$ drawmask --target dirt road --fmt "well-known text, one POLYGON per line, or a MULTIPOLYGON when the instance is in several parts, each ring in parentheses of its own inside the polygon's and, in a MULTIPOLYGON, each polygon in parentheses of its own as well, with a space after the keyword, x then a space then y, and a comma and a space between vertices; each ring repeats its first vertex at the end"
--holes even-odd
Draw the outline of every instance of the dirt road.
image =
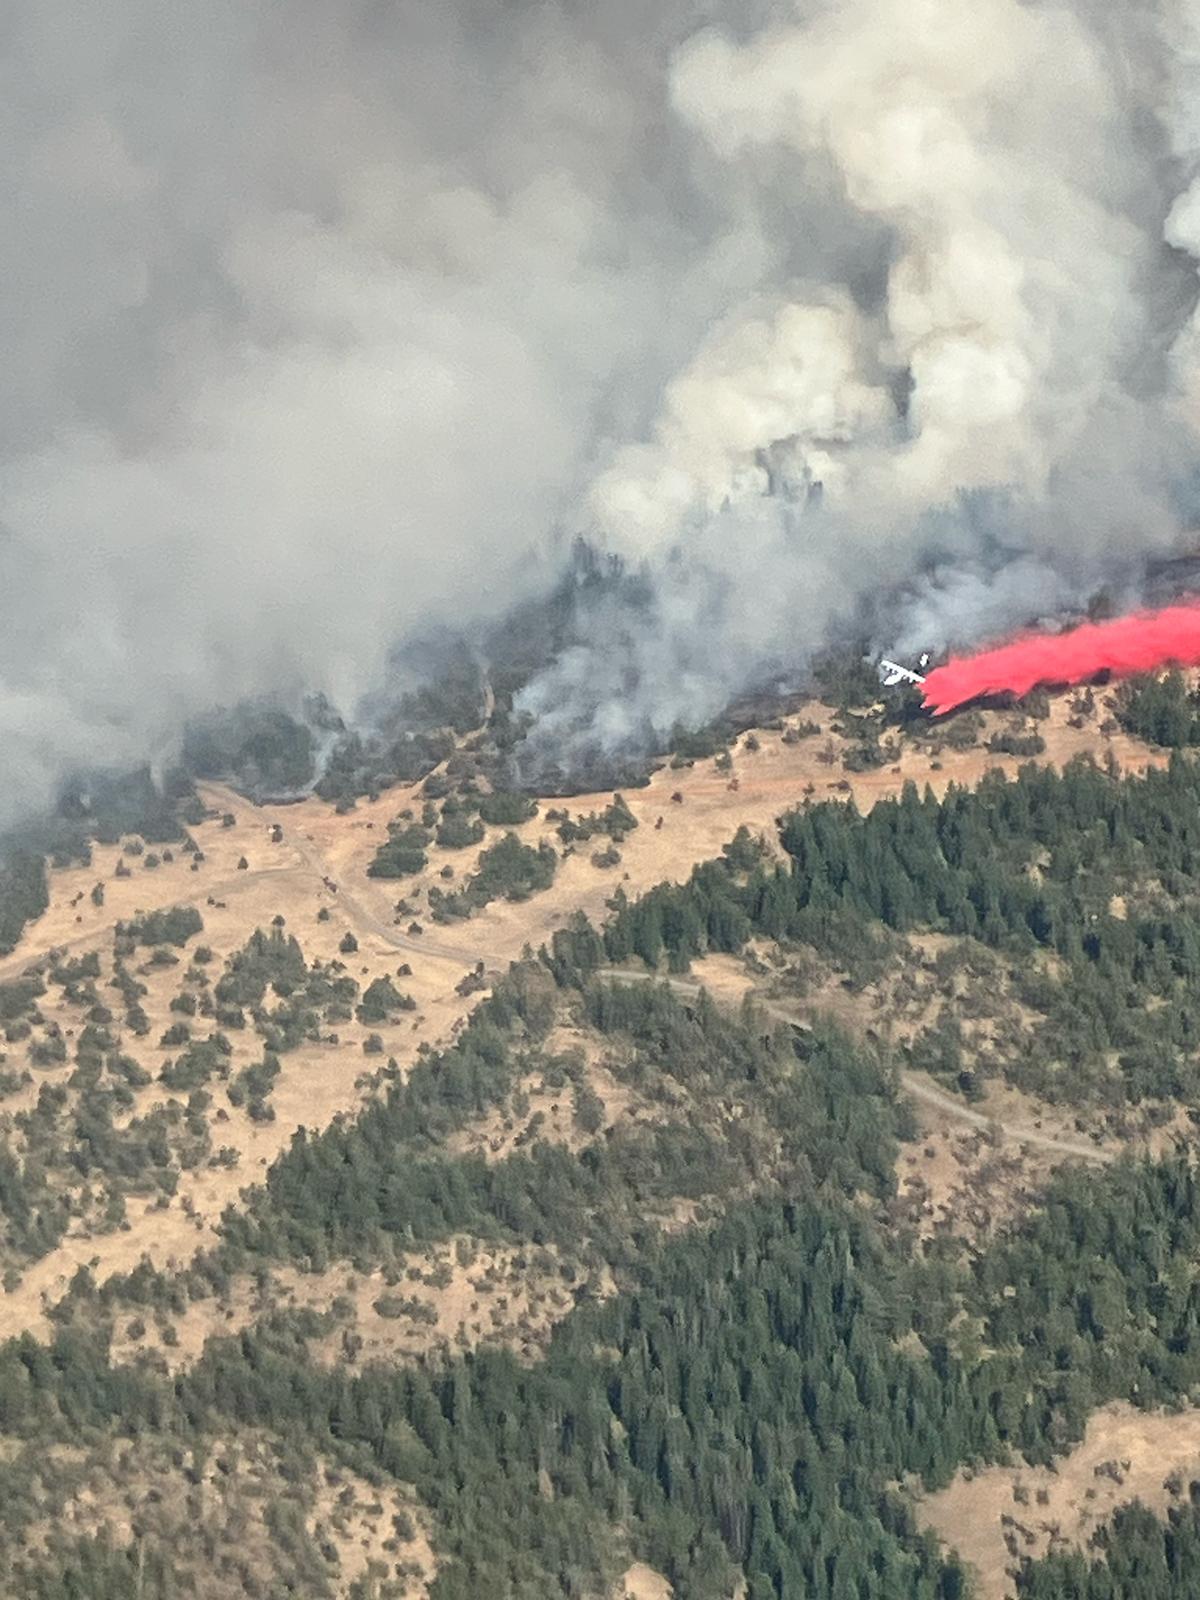
MULTIPOLYGON (((458 966, 473 965, 486 957, 470 950, 454 949, 419 936, 402 933, 364 906, 359 898, 346 890, 343 884, 338 883, 337 900, 348 920, 357 924, 359 931, 368 931, 395 949, 453 962, 458 966)), ((321 880, 329 879, 329 872, 314 843, 300 835, 292 840, 314 876, 321 880)))
MULTIPOLYGON (((1113 1153, 1087 1142, 1061 1139, 1033 1127, 1002 1122, 977 1111, 917 1073, 900 1072, 900 1080, 908 1095, 963 1123, 1054 1154, 1097 1162, 1111 1161, 1113 1153)), ((236 899, 267 879, 286 881, 290 876, 318 889, 334 882, 333 869, 324 859, 314 841, 294 827, 288 832, 288 845, 299 859, 255 870, 243 871, 215 882, 197 882, 194 894, 163 898, 163 905, 204 904, 211 900, 236 899)), ((478 964, 506 967, 508 958, 401 932, 364 904, 361 896, 338 883, 335 898, 347 923, 398 951, 453 964, 460 969, 478 964)), ((599 975, 618 982, 664 982, 676 992, 696 999, 703 986, 687 979, 615 969, 603 969, 599 975)), ((45 954, 45 946, 31 948, 27 947, 0 962, 0 980, 18 975, 45 954)), ((216 784, 203 786, 206 800, 217 810, 244 809, 249 803, 232 791, 216 784)), ((795 1012, 760 994, 753 997, 766 1013, 790 1025, 800 1020, 795 1012)), ((96 945, 94 931, 60 942, 54 947, 70 951, 96 945)))
MULTIPOLYGON (((1061 1139, 1025 1125, 1006 1123, 975 1110, 917 1073, 901 1071, 898 1076, 905 1092, 945 1114, 990 1134, 997 1133, 1010 1140, 1061 1155, 1103 1163, 1113 1160, 1113 1152, 1087 1142, 1061 1139)), ((675 992, 691 998, 698 998, 703 991, 703 985, 684 979, 650 972, 643 973, 613 968, 598 970, 596 976, 616 982, 663 982, 675 992)), ((801 1020, 796 1012, 751 990, 748 995, 770 1016, 792 1026, 801 1020)))

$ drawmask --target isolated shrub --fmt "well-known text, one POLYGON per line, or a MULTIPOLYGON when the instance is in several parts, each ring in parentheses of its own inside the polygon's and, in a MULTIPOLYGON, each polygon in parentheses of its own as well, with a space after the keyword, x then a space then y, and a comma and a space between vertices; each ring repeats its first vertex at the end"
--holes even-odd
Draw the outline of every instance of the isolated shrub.
POLYGON ((117 925, 117 936, 131 943, 152 946, 172 944, 181 948, 190 938, 203 930, 203 919, 194 906, 179 906, 165 910, 152 912, 117 925))
POLYGON ((535 817, 537 813, 536 803, 527 796, 511 792, 499 791, 479 798, 479 815, 486 824, 497 826, 516 826, 535 817))

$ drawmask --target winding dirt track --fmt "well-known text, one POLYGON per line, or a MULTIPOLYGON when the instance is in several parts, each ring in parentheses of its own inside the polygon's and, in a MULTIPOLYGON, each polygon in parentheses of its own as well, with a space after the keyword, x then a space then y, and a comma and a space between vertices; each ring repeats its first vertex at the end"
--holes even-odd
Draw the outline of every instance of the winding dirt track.
MULTIPOLYGON (((364 906, 360 900, 339 884, 337 896, 339 904, 349 920, 356 923, 360 931, 369 932, 395 949, 453 962, 460 966, 487 959, 470 951, 455 950, 426 939, 400 933, 364 906)), ((330 875, 315 845, 303 837, 297 837, 293 843, 316 879, 323 881, 330 875)))
MULTIPOLYGON (((1085 1142, 1060 1139, 1034 1128, 1003 1122, 972 1109, 918 1074, 902 1071, 897 1075, 906 1093, 948 1115, 990 1134, 998 1134, 1015 1142, 1039 1148, 1056 1154, 1104 1163, 1113 1160, 1113 1152, 1085 1142)), ((687 997, 698 998, 703 991, 702 985, 682 979, 649 972, 644 973, 605 967, 597 972, 596 976, 615 982, 658 982, 687 997)), ((786 1024, 795 1025, 800 1019, 794 1012, 752 990, 747 994, 765 1013, 786 1024)))
MULTIPOLYGON (((451 925, 435 940, 397 927, 387 887, 364 877, 366 839, 342 837, 306 815, 256 806, 219 784, 204 784, 200 791, 213 813, 232 812, 255 828, 277 822, 285 832, 249 869, 230 871, 242 843, 205 846, 214 878, 137 876, 135 893, 110 894, 108 908, 85 931, 61 891, 47 922, 29 924, 17 950, 0 959, 0 980, 15 976, 44 960, 50 949, 76 953, 112 944, 113 920, 150 910, 215 902, 252 927, 275 889, 337 909, 342 923, 381 947, 421 958, 434 987, 483 960, 486 967, 504 969, 528 937, 535 944, 577 906, 598 918, 610 888, 571 874, 541 916, 515 918, 503 907, 489 923, 451 925), (494 947, 490 952, 473 949, 477 939, 494 947)), ((736 800, 727 780, 664 771, 631 802, 646 830, 626 857, 638 889, 665 878, 685 879, 696 860, 715 854, 742 821, 767 829, 781 797, 797 797, 808 779, 824 779, 824 767, 809 769, 805 752, 764 745, 763 767, 745 778, 736 800), (689 803, 679 826, 670 808, 676 782, 684 789, 689 803), (659 837, 654 819, 660 811, 668 816, 668 830, 659 837)), ((159 1258, 183 1257, 198 1246, 190 1216, 147 1212, 136 1217, 134 1230, 102 1240, 80 1235, 29 1268, 17 1293, 0 1298, 0 1338, 27 1329, 47 1338, 52 1330, 45 1309, 64 1291, 71 1269, 103 1253, 105 1274, 132 1267, 147 1248, 147 1229, 153 1229, 159 1258)), ((988 1117, 915 1072, 901 1072, 898 1080, 911 1099, 981 1133, 1065 1158, 1102 1162, 1113 1160, 1113 1151, 1051 1134, 1004 1117, 988 1117)), ((707 989, 719 1005, 732 1003, 716 986, 651 972, 605 969, 601 975, 614 982, 662 982, 693 1000, 707 989)), ((850 797, 863 811, 890 792, 897 792, 905 774, 898 770, 857 779, 850 797)), ((939 782, 977 780, 984 756, 970 751, 939 775, 939 782)), ((799 1009, 750 991, 763 1012, 789 1025, 804 1020, 799 1009)), ((442 998, 439 1024, 462 1021, 467 1004, 442 998)), ((1152 757, 1122 745, 1117 754, 1131 770, 1154 764, 1152 757)), ((366 811, 360 825, 367 829, 386 818, 386 806, 366 811)), ((1068 729, 1059 731, 1066 744, 1056 749, 1059 763, 1075 752, 1068 729)), ((606 804, 606 795, 581 797, 581 808, 606 804)), ((256 1145, 257 1166, 264 1166, 272 1151, 256 1145)), ((218 1215, 205 1194, 198 1211, 218 1215)), ((72 887, 87 890, 91 881, 82 873, 72 887)), ((988 755, 988 766, 1004 763, 988 755)))
MULTIPOLYGON (((292 879, 306 888, 320 888, 331 879, 331 869, 312 843, 296 832, 287 841, 300 861, 244 870, 215 881, 197 880, 195 892, 170 895, 147 905, 147 910, 192 905, 202 910, 210 900, 235 901, 269 880, 284 883, 292 879)), ((350 921, 396 950, 418 954, 462 966, 482 958, 465 949, 451 949, 434 941, 400 933, 339 885, 336 898, 350 921)), ((48 945, 37 941, 37 922, 29 925, 17 951, 0 960, 0 980, 17 977, 44 957, 49 947, 68 954, 97 945, 97 932, 94 928, 48 945)), ((244 798, 213 784, 203 787, 218 809, 230 809, 232 802, 242 809, 251 805, 244 798)))
MULTIPOLYGON (((984 1131, 1058 1155, 1103 1163, 1113 1160, 1113 1153, 1090 1143, 1058 1138, 1036 1128, 1008 1123, 974 1110, 918 1074, 901 1071, 898 1077, 906 1093, 958 1121, 984 1131)), ((455 949, 424 938, 401 933, 365 906, 359 897, 338 884, 337 901, 348 921, 393 949, 451 963, 459 968, 479 962, 504 966, 507 958, 464 948, 455 949)), ((315 886, 331 883, 331 868, 313 842, 296 830, 290 834, 289 843, 299 857, 299 864, 285 864, 249 871, 204 886, 193 896, 178 897, 164 903, 202 905, 210 898, 236 898, 267 878, 299 877, 315 886)), ((679 994, 697 999, 704 989, 701 984, 656 973, 605 968, 597 974, 613 982, 662 982, 679 994)), ((45 952, 23 951, 0 961, 0 980, 20 974, 45 952)), ((791 1026, 801 1019, 791 1010, 755 991, 749 993, 767 1014, 791 1026)), ((233 802, 245 807, 248 802, 217 785, 205 786, 210 799, 220 806, 233 802)), ((54 947, 68 951, 95 944, 95 931, 61 943, 54 947)))

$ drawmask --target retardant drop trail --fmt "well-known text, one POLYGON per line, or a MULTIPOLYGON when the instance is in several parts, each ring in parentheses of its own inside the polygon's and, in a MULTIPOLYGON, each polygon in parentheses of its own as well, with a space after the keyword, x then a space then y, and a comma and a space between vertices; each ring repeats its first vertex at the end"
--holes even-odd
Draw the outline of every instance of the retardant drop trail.
POLYGON ((1071 684, 1083 682, 1106 669, 1118 676, 1127 676, 1169 665, 1200 666, 1200 603, 1188 603, 1102 622, 1084 624, 1062 635, 1031 634, 971 657, 952 660, 926 675, 923 704, 937 716, 981 696, 1005 692, 1022 696, 1039 684, 1071 684))

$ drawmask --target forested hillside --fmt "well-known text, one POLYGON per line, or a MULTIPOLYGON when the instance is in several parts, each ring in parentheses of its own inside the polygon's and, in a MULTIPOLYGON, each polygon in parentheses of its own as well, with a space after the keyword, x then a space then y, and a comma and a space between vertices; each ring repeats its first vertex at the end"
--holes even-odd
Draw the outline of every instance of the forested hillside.
MULTIPOLYGON (((399 931, 389 947, 358 901, 401 848, 468 864, 461 893, 504 866, 495 892, 447 921, 478 940, 523 927, 518 851, 549 850, 535 807, 502 793, 369 830, 311 910, 244 921, 312 868, 273 819, 255 844, 241 816, 211 817, 184 849, 229 860, 205 898, 163 903, 3 976, 5 1147, 0 1179, 6 1291, 17 1305, 44 1263, 75 1250, 67 1292, 45 1297, 42 1323, 0 1347, 1 1590, 40 1597, 313 1596, 617 1596, 638 1562, 689 1600, 937 1600, 1020 1591, 1040 1599, 1185 1593, 1197 1556, 1185 1472, 1168 1519, 1137 1509, 998 1572, 974 1573, 927 1526, 922 1505, 964 1473, 1066 1461, 1100 1407, 1126 1401, 1151 1417, 1200 1397, 1200 1200, 1190 1135, 1200 1110, 1194 1019, 1200 994, 1200 766, 1178 754, 1166 769, 1128 777, 1084 761, 932 792, 910 785, 870 806, 792 794, 768 832, 744 827, 685 881, 634 892, 610 876, 603 915, 562 915, 504 971, 471 964, 446 997, 453 953, 399 931), (953 1147, 979 1216, 935 1225, 909 1185, 953 1147), (135 1216, 143 1238, 181 1209, 193 1235, 150 1261, 112 1248, 135 1216), (350 1057, 357 1096, 321 1122, 304 1119, 305 1097, 350 1057), (212 1228, 187 1210, 209 1187, 228 1198, 212 1228), (1031 1145, 1005 1136, 1014 1104, 1031 1145), (957 1118, 973 1145, 946 1144, 957 1118)), ((613 850, 647 834, 646 818, 619 799, 547 817, 564 852, 601 834, 613 850)), ((157 874, 123 847, 109 885, 157 874)))
MULTIPOLYGON (((864 817, 851 806, 825 803, 784 816, 779 834, 791 864, 767 866, 734 845, 723 862, 699 867, 687 885, 657 889, 631 906, 621 905, 605 935, 606 956, 616 963, 635 955, 651 966, 678 971, 707 950, 738 952, 755 936, 812 947, 845 968, 872 976, 879 961, 880 931, 941 933, 959 941, 959 961, 975 960, 979 978, 994 990, 1001 981, 1039 1020, 971 1063, 977 1072, 1003 1072, 1023 1086, 1057 1098, 1114 1102, 1160 1097, 1197 1104, 1195 1017, 1200 990, 1200 767, 1176 757, 1166 770, 1119 782, 1084 759, 1059 772, 1028 765, 1014 783, 996 773, 971 791, 953 788, 941 799, 910 784, 898 800, 882 800, 864 817), (1146 1007, 1155 1009, 1154 1038, 1145 1034, 1146 1007)), ((939 1072, 954 1077, 963 1065, 963 1041, 952 1020, 940 1039, 939 1072)))

